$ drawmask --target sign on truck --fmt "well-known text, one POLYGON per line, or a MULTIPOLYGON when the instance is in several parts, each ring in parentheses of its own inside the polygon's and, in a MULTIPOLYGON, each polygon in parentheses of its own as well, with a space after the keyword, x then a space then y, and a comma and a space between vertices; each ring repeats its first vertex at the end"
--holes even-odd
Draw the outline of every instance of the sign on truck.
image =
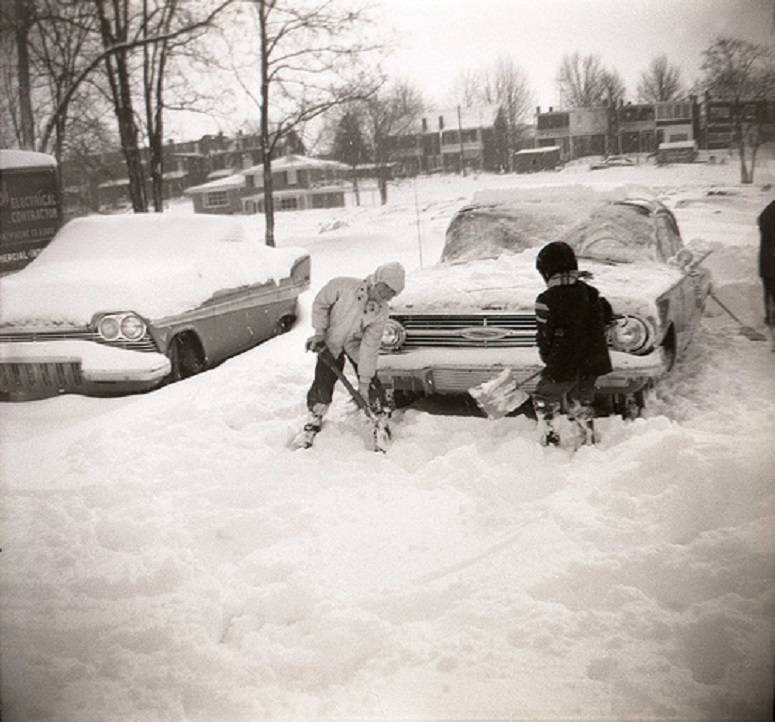
POLYGON ((0 150, 0 274, 20 269, 32 261, 48 243, 62 224, 62 206, 58 181, 56 160, 50 155, 30 151, 14 150, 0 150))

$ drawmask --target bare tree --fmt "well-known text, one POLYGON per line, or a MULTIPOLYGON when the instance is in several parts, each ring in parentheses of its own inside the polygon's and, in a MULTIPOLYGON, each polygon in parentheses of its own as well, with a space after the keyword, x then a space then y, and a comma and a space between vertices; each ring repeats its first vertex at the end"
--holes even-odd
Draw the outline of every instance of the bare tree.
POLYGON ((603 104, 604 96, 604 89, 603 80, 605 72, 598 55, 587 55, 583 56, 577 51, 571 54, 566 54, 563 58, 556 80, 562 104, 567 108, 575 108, 599 106, 603 104))
POLYGON ((366 119, 366 133, 377 169, 381 203, 386 205, 388 196, 387 184, 388 165, 392 157, 395 139, 410 132, 425 108, 421 93, 407 81, 396 81, 390 85, 386 85, 364 102, 364 115, 366 119))
POLYGON ((513 170, 513 157, 515 152, 521 144, 521 124, 530 113, 533 103, 533 97, 525 73, 511 61, 506 59, 500 59, 496 64, 494 72, 494 94, 495 102, 499 108, 503 110, 507 125, 508 154, 509 170, 513 170))
POLYGON ((465 107, 471 107, 483 103, 494 103, 491 93, 492 87, 487 78, 487 72, 485 68, 467 69, 461 71, 454 80, 450 96, 450 104, 465 107))
POLYGON ((13 25, 16 42, 19 104, 19 123, 21 134, 21 147, 31 150, 35 148, 34 123, 31 99, 31 81, 30 62, 28 46, 30 33, 34 23, 34 8, 31 0, 14 0, 14 10, 13 25))
POLYGON ((602 92, 602 99, 604 104, 612 108, 619 106, 625 101, 626 93, 625 85, 622 76, 614 69, 609 70, 604 70, 601 76, 600 81, 602 92))
POLYGON ((509 58, 501 57, 492 66, 465 70, 458 77, 454 86, 457 103, 466 107, 480 104, 497 106, 506 130, 505 137, 509 171, 513 169, 513 155, 521 143, 521 125, 531 112, 533 105, 533 96, 526 73, 509 58))
POLYGON ((737 148, 740 159, 741 183, 752 183, 757 152, 761 143, 770 138, 772 131, 772 121, 768 116, 768 100, 775 92, 775 60, 772 49, 743 40, 727 37, 718 37, 703 53, 703 72, 702 87, 712 98, 727 101, 733 133, 732 145, 737 148))
POLYGON ((669 62, 666 55, 662 54, 652 59, 647 70, 641 74, 638 86, 638 101, 645 103, 667 102, 678 99, 683 92, 680 69, 669 62))
POLYGON ((258 17, 259 45, 259 94, 255 93, 251 85, 240 77, 243 89, 259 108, 261 125, 260 141, 263 167, 263 186, 266 245, 274 246, 274 213, 271 159, 280 142, 292 130, 300 127, 334 107, 367 97, 377 88, 374 75, 362 66, 366 55, 380 47, 364 37, 369 20, 364 9, 342 9, 330 0, 253 0, 258 17))

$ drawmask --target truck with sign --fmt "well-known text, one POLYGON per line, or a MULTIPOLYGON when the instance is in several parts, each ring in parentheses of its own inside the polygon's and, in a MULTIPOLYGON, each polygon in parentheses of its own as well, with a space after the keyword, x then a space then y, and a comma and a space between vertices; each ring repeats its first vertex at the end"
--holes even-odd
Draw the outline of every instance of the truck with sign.
POLYGON ((37 256, 52 238, 62 223, 62 206, 56 161, 53 156, 31 151, 1 149, 0 154, 0 275, 21 269, 37 256))

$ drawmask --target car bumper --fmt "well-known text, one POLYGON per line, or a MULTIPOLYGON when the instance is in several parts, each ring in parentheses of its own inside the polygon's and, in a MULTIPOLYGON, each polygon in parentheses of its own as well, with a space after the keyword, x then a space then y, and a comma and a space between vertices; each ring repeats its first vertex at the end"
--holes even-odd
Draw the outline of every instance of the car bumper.
MULTIPOLYGON (((536 347, 504 349, 457 349, 425 348, 379 356, 378 375, 381 382, 394 391, 411 391, 426 394, 462 394, 472 387, 490 380, 507 368, 513 369, 517 378, 526 380, 523 389, 530 394, 535 390, 538 378, 530 378, 544 367, 536 347)), ((667 359, 660 348, 647 355, 638 356, 612 351, 611 358, 614 369, 611 373, 598 377, 596 387, 600 394, 617 395, 637 392, 667 371, 667 359)))
POLYGON ((0 343, 0 393, 23 397, 42 397, 71 392, 92 395, 110 395, 148 390, 159 384, 170 373, 170 363, 167 357, 157 352, 142 352, 110 347, 88 341, 64 340, 57 341, 0 343))

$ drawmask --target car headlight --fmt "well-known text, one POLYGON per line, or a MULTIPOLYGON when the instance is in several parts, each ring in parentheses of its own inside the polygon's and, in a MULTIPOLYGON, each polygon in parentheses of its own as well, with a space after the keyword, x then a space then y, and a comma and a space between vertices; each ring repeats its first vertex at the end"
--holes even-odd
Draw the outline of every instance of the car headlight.
POLYGON ((389 319, 386 324, 383 333, 381 341, 381 346, 384 350, 391 351, 396 351, 402 346, 406 339, 406 332, 403 326, 397 321, 393 319, 389 319))
POLYGON ((118 318, 114 316, 105 316, 99 321, 97 329, 101 336, 107 341, 113 341, 119 338, 120 332, 120 322, 118 318))
POLYGON ((132 341, 136 341, 142 338, 146 332, 146 325, 143 319, 136 314, 131 312, 125 312, 123 313, 111 313, 103 315, 97 320, 96 327, 99 334, 105 341, 112 342, 123 340, 132 341))
POLYGON ((141 318, 134 314, 128 314, 122 318, 120 325, 122 335, 129 340, 139 340, 145 333, 146 327, 144 322, 141 318))
POLYGON ((635 354, 647 352, 651 348, 653 335, 649 325, 639 317, 623 315, 615 318, 613 323, 608 329, 608 340, 614 350, 635 354))

